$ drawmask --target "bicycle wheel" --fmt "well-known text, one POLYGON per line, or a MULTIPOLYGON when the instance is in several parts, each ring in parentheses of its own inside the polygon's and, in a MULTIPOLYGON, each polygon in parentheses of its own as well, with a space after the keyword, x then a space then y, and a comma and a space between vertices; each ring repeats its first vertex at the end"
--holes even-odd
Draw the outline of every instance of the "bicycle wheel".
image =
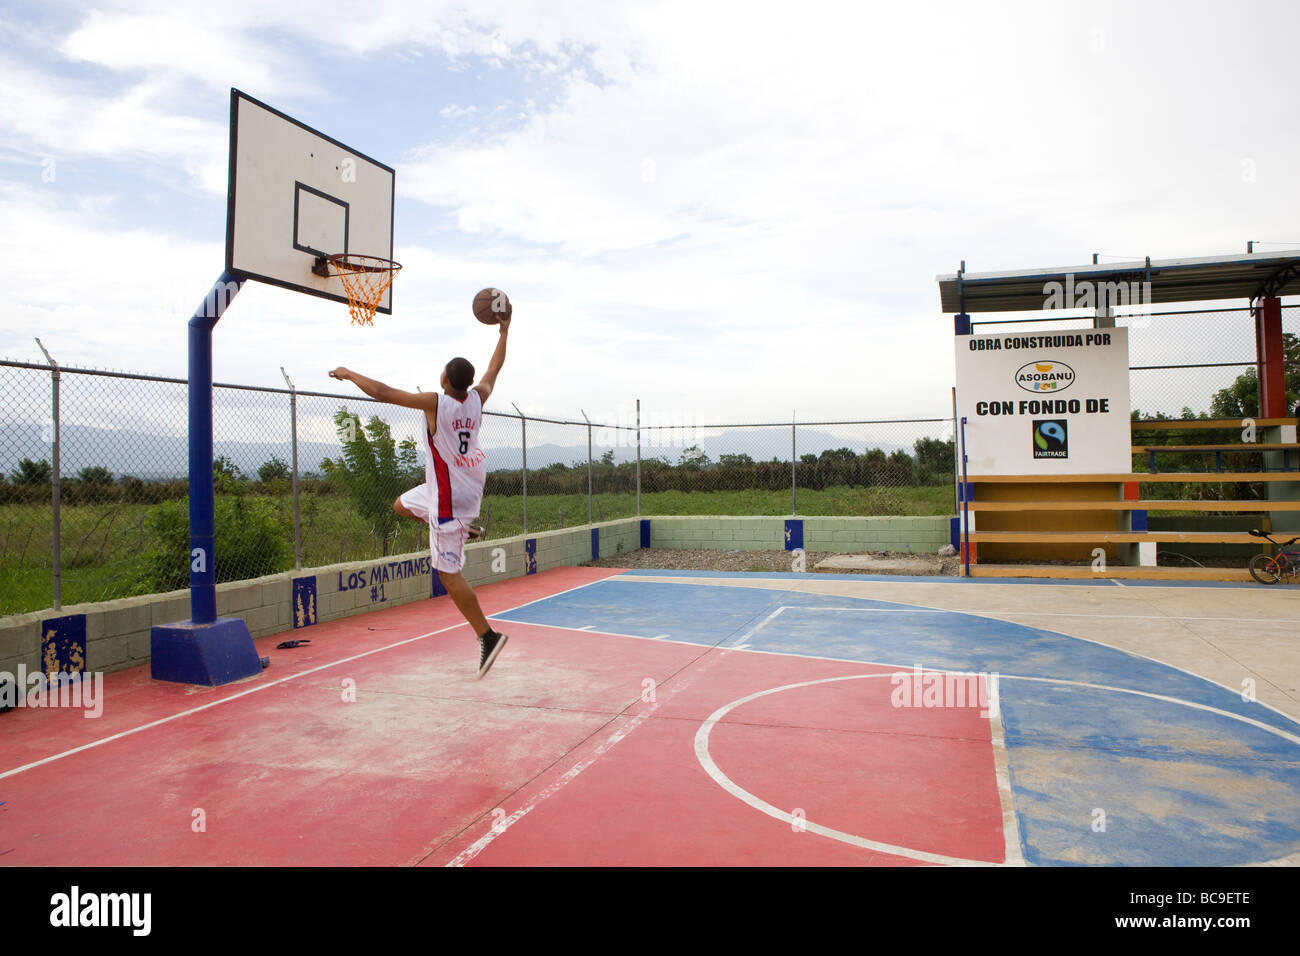
POLYGON ((1249 571, 1253 578, 1260 583, 1267 585, 1276 584, 1280 579, 1279 567, 1276 558, 1263 553, 1252 556, 1249 563, 1249 571))

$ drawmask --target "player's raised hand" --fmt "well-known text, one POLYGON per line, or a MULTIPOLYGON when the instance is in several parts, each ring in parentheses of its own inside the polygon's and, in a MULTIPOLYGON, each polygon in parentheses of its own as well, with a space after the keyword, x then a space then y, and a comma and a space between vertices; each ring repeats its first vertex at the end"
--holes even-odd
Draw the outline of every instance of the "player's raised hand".
POLYGON ((345 367, 339 367, 332 370, 328 373, 330 377, 341 380, 349 380, 353 373, 345 367))

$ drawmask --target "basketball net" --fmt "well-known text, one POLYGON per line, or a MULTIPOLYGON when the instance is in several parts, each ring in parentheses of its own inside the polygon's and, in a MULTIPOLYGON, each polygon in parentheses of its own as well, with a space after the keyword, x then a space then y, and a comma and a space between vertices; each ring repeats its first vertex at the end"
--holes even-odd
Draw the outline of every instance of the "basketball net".
POLYGON ((324 257, 314 270, 319 274, 336 276, 341 282, 345 291, 353 324, 373 326, 373 317, 396 274, 403 267, 395 261, 378 257, 348 254, 324 257))

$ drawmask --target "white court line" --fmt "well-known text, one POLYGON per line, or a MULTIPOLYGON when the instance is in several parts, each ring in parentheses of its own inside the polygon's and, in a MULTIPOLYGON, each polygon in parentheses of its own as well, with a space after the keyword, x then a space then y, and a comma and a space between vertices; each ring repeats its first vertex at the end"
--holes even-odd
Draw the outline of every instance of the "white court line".
MULTIPOLYGON (((1241 688, 1233 688, 1171 663, 1091 638, 1044 628, 1038 628, 1051 634, 1096 645, 1137 659, 1154 663, 1202 681, 1212 686, 1226 691, 1236 697, 1241 695, 1241 688)), ((934 611, 988 619, 1025 627, 1029 626, 997 615, 1015 615, 1025 613, 1058 613, 1052 612, 990 611, 986 612, 956 610, 926 606, 917 606, 913 609, 905 608, 843 608, 842 610, 870 611, 879 613, 912 611, 919 612, 934 611)), ((1255 698, 1251 703, 1269 710, 1294 724, 1300 724, 1300 720, 1279 708, 1255 698)), ((1160 620, 1175 620, 1240 621, 1248 619, 1213 618, 1188 618, 1182 619, 1155 615, 1150 618, 1160 620)), ((810 610, 829 609, 800 605, 782 607, 782 609, 810 610)), ((1091 617, 1096 615, 1060 614, 1065 617, 1091 617)), ((1274 618, 1259 623, 1277 623, 1274 618)), ((1258 673, 1243 665, 1245 670, 1251 673, 1258 673)), ((1198 640, 1205 641, 1203 637, 1192 635, 1198 640)), ((764 653, 792 653, 788 652, 759 652, 764 653)), ((792 656, 813 656, 809 655, 794 654, 792 656)), ((1124 619, 1123 614, 1115 618, 1124 619)))
MULTIPOLYGON (((558 792, 650 718, 662 703, 657 699, 634 717, 623 727, 599 745, 590 756, 574 765, 559 778, 533 796, 520 808, 499 823, 494 824, 488 832, 447 863, 445 867, 463 867, 477 856, 493 842, 542 803, 558 792)), ((694 669, 678 682, 672 685, 664 695, 664 702, 670 700, 682 691, 696 683, 713 662, 723 659, 734 649, 714 645, 694 645, 703 651, 700 655, 681 669, 692 667, 715 651, 720 653, 694 669)))
POLYGON ((778 820, 820 835, 864 849, 941 865, 958 866, 997 866, 994 862, 948 856, 872 840, 824 826, 803 818, 796 818, 793 814, 772 805, 734 783, 713 761, 708 748, 709 736, 714 726, 730 711, 744 704, 767 695, 797 688, 848 680, 894 677, 899 671, 892 673, 873 674, 826 678, 787 685, 754 693, 731 702, 714 712, 698 729, 694 742, 695 754, 702 767, 718 785, 741 801, 778 820))
MULTIPOLYGON (((1026 865, 1021 849, 1021 837, 1018 818, 1014 804, 1014 795, 1010 780, 1009 754, 1006 746, 1000 706, 993 706, 990 699, 989 715, 996 779, 1002 811, 1006 865, 1022 866, 1026 865)), ((988 681, 987 674, 984 679, 988 681)))
MULTIPOLYGON (((780 613, 788 610, 801 611, 819 611, 824 610, 881 613, 937 613, 963 615, 1027 627, 1020 622, 993 615, 1031 613, 1053 614, 1057 612, 993 612, 985 613, 929 607, 899 608, 823 607, 800 605, 785 605, 779 607, 760 623, 742 636, 746 640, 780 613)), ((1240 698, 1241 691, 1170 663, 1093 639, 1063 632, 1039 628, 1050 634, 1092 644, 1145 661, 1151 662, 1205 682, 1240 698)), ((887 667, 892 665, 791 651, 782 651, 758 649, 747 646, 733 646, 728 649, 768 655, 887 667)), ((1148 617, 1159 620, 1202 620, 1213 621, 1228 620, 1249 621, 1245 619, 1195 618, 1173 618, 1156 615, 1150 616, 1113 615, 1121 619, 1128 617, 1148 617)), ((1300 720, 1274 706, 1255 699, 1254 704, 1269 710, 1293 723, 1300 724, 1300 720)), ((623 634, 615 632, 588 632, 635 639, 662 640, 662 637, 648 638, 638 635, 623 634)), ((697 647, 722 647, 722 645, 707 645, 692 641, 674 640, 668 642, 697 647)), ((573 631, 578 629, 558 625, 529 623, 528 625, 573 631)), ((1100 615, 1077 615, 1061 613, 1062 617, 1091 617, 1100 615)), ((1260 623, 1277 623, 1272 618, 1260 623)))
MULTIPOLYGON (((461 627, 468 627, 467 622, 461 622, 388 645, 315 667, 231 695, 85 744, 0 773, 0 780, 23 772, 173 721, 312 674, 323 670, 389 650, 461 627)), ((572 592, 599 583, 606 579, 600 579, 510 608, 493 615, 488 615, 489 619, 499 615, 512 612, 555 596, 572 592)))
POLYGON ((779 606, 757 624, 727 644, 719 643, 717 647, 728 646, 733 648, 737 648, 745 645, 749 639, 781 613, 788 606, 779 606))
POLYGON ((493 825, 490 831, 444 866, 449 867, 463 867, 512 826, 528 814, 542 802, 558 792, 649 718, 658 707, 657 702, 636 716, 622 728, 598 746, 590 756, 574 765, 558 779, 536 794, 522 807, 500 822, 493 825))
POLYGON ((945 613, 984 617, 996 615, 1047 616, 1051 617, 1182 621, 1197 621, 1241 623, 1290 624, 1277 618, 1256 619, 1226 616, 1219 617, 1129 614, 1098 614, 1078 612, 1040 612, 1013 610, 972 611, 924 607, 908 608, 904 607, 896 608, 847 607, 803 605, 789 605, 782 608, 809 611, 839 611, 865 613, 945 613))
MULTIPOLYGON (((1010 802, 1009 776, 1004 782, 1000 766, 997 771, 1007 857, 1002 864, 941 855, 871 840, 801 819, 797 820, 792 814, 770 804, 736 784, 714 762, 708 750, 709 737, 713 728, 728 712, 749 702, 767 695, 797 688, 848 680, 890 677, 908 671, 899 669, 892 673, 855 675, 802 682, 764 690, 730 702, 715 712, 702 724, 695 737, 695 753, 702 767, 722 788, 743 802, 778 820, 857 847, 937 864, 971 866, 1023 865, 1018 828, 1010 802)), ((1014 680, 1079 687, 1135 695, 1204 711, 1244 722, 1300 746, 1300 737, 1255 720, 1213 707, 1178 698, 1125 688, 1060 679, 1005 675, 999 675, 998 680, 1014 680)), ((928 672, 959 673, 929 667, 928 672)), ((1005 739, 1002 739, 1002 756, 1005 761, 1005 739)), ((996 730, 1001 737, 1000 719, 996 730)))
MULTIPOLYGON (((1046 579, 1013 578, 1005 579, 927 577, 923 580, 909 579, 888 580, 895 576, 840 576, 829 578, 824 575, 807 574, 800 577, 823 581, 828 585, 848 583, 885 584, 902 587, 925 586, 936 584, 968 584, 989 587, 1018 587, 1022 586, 1083 588, 1118 586, 1134 590, 1252 590, 1254 585, 1247 581, 1196 585, 1188 583, 1134 586, 1120 583, 1114 578, 1084 579, 1061 579, 1057 582, 1046 579), (1089 583, 1066 584, 1070 580, 1089 583)), ((671 569, 645 569, 657 571, 657 577, 643 576, 620 576, 621 581, 651 584, 699 584, 703 586, 723 586, 756 587, 743 579, 711 577, 685 578, 675 577, 671 569)), ((754 580, 794 581, 794 578, 760 578, 756 576, 754 580)), ((1281 585, 1289 591, 1296 585, 1281 585)), ((799 593, 824 593, 819 590, 799 593)), ((874 600, 888 600, 883 598, 863 598, 874 600)), ((777 590, 774 588, 759 588, 763 590, 777 590)), ((791 572, 777 572, 785 575, 791 572)))
MULTIPOLYGON (((585 628, 579 628, 570 626, 528 621, 508 621, 505 623, 515 623, 528 626, 560 630, 584 634, 648 640, 664 640, 670 638, 668 634, 658 635, 653 637, 601 630, 595 630, 596 625, 589 625, 585 628)), ((668 642, 697 647, 711 647, 716 646, 690 641, 670 641, 668 642)))
MULTIPOLYGON (((999 718, 992 732, 996 735, 994 747, 995 773, 1003 819, 1004 843, 1006 850, 1006 860, 1001 864, 943 856, 872 841, 850 834, 846 834, 803 820, 801 826, 834 839, 840 839, 865 848, 939 864, 970 866, 1025 865, 1020 849, 1018 821, 1013 808, 1005 743, 999 718), (1001 740, 1001 749, 997 746, 996 740, 1001 740)), ((465 865, 476 857, 509 828, 529 814, 539 805, 559 791, 646 721, 660 707, 657 702, 635 717, 626 725, 601 744, 591 756, 574 765, 558 779, 528 800, 523 806, 500 823, 496 824, 485 834, 445 865, 451 867, 465 865)), ((1133 694, 1167 702, 1180 703, 1193 708, 1204 710, 1249 723, 1300 744, 1300 740, 1267 725, 1229 712, 1179 699, 1125 688, 1048 678, 1018 677, 1009 678, 1001 674, 999 679, 1017 679, 1049 683, 1056 683, 1133 694)), ((852 662, 837 658, 823 658, 812 655, 734 647, 726 647, 722 644, 707 645, 686 641, 672 641, 705 649, 700 659, 704 659, 713 649, 722 651, 712 660, 719 661, 733 650, 743 650, 747 653, 754 653, 819 659, 841 663, 859 663, 891 669, 888 673, 861 675, 864 679, 891 676, 899 671, 898 666, 879 662, 852 662)), ((745 802, 788 823, 794 823, 794 817, 750 795, 742 796, 719 781, 720 785, 745 802)), ((823 610, 828 609, 798 605, 777 607, 761 622, 742 635, 740 639, 746 639, 786 610, 823 610)), ((670 690, 667 700, 697 681, 703 669, 709 666, 707 660, 703 668, 698 668, 670 690)), ((764 691, 728 705, 711 719, 717 718, 727 710, 753 698, 772 691, 764 691)), ((604 632, 588 632, 637 639, 658 640, 662 638, 604 632)), ((938 608, 917 608, 924 612, 967 614, 971 613, 938 608)), ((844 610, 904 611, 915 610, 907 608, 886 608, 876 609, 853 608, 844 610)), ((535 626, 574 631, 578 628, 546 624, 529 624, 535 626)), ((836 680, 853 679, 841 677, 809 682, 813 684, 836 680)), ((931 667, 927 671, 947 673, 966 673, 945 671, 931 667)), ((697 732, 697 757, 699 753, 700 732, 697 732)), ((1077 638, 1091 643, 1100 643, 1084 638, 1077 638)), ((705 752, 707 756, 707 734, 705 734, 705 752)), ((716 772, 725 778, 720 769, 716 772)), ((1183 671, 1194 677, 1200 676, 1183 671)), ((1277 711, 1282 716, 1289 716, 1277 711)))
MULTIPOLYGON (((560 790, 647 720, 660 707, 657 698, 654 703, 631 720, 628 724, 602 743, 590 757, 576 764, 550 785, 537 793, 522 807, 499 823, 494 824, 490 830, 444 866, 461 867, 470 862, 508 829, 528 814, 542 802, 560 790)), ((674 641, 680 644, 701 648, 703 652, 684 668, 697 664, 715 651, 722 652, 700 666, 695 668, 667 691, 665 702, 699 680, 703 672, 714 662, 722 659, 737 647, 727 647, 723 641, 712 645, 683 641, 674 641)), ((782 611, 779 606, 762 621, 735 640, 742 642, 782 611)), ((638 639, 661 640, 669 635, 641 639, 638 635, 614 634, 610 632, 587 632, 638 639)), ((556 625, 541 625, 558 629, 579 630, 556 625)))

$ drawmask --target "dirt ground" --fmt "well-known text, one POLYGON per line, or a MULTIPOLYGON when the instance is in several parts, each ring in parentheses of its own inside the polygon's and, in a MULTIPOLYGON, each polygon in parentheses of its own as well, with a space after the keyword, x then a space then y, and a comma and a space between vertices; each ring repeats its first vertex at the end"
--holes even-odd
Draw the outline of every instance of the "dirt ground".
MULTIPOLYGON (((792 553, 784 550, 758 551, 722 551, 707 549, 639 549, 585 563, 593 567, 640 568, 678 570, 748 571, 757 572, 788 572, 792 570, 792 553)), ((870 552, 874 559, 927 559, 931 570, 909 569, 898 573, 916 575, 957 576, 960 572, 960 560, 955 557, 941 558, 936 554, 919 554, 912 552, 870 552)), ((807 572, 814 572, 818 563, 828 558, 844 556, 836 552, 807 551, 805 556, 807 572)), ((825 569, 826 573, 871 574, 891 573, 887 567, 877 567, 865 570, 825 569)))

